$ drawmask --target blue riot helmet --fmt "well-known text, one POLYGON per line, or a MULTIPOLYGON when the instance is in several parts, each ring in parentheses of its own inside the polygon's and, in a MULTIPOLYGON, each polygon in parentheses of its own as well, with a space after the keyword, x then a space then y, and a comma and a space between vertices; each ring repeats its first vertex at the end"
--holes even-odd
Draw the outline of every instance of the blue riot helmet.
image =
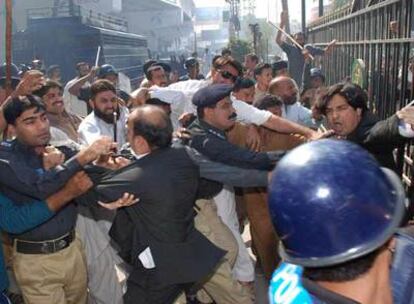
MULTIPOLYGON (((12 89, 15 89, 19 83, 20 82, 19 71, 18 67, 13 63, 10 66, 11 85, 12 89)), ((0 66, 0 87, 4 87, 6 82, 6 79, 7 65, 5 62, 4 64, 0 66)))
POLYGON ((269 191, 269 206, 272 222, 281 241, 280 254, 285 261, 306 267, 322 267, 336 265, 366 255, 386 243, 393 235, 401 223, 405 210, 405 193, 398 176, 388 169, 382 169, 373 157, 359 146, 344 140, 326 139, 305 144, 291 151, 280 161, 273 173, 269 191))
POLYGON ((109 75, 118 75, 118 71, 115 69, 113 65, 107 64, 103 64, 99 69, 97 73, 97 77, 101 79, 104 78, 109 75))

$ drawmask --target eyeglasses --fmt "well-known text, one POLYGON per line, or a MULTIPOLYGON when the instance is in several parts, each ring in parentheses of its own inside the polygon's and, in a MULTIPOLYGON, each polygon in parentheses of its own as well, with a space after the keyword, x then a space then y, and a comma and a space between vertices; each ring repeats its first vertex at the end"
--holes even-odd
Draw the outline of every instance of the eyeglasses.
POLYGON ((220 70, 219 72, 223 78, 227 79, 231 79, 233 82, 237 82, 236 81, 238 78, 238 76, 236 76, 227 71, 222 71, 220 70))

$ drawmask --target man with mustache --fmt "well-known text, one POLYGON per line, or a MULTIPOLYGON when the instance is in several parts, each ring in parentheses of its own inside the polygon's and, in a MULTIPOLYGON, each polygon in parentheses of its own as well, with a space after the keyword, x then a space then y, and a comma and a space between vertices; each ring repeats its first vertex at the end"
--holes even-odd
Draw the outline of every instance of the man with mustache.
POLYGON ((101 136, 108 136, 114 139, 117 143, 118 148, 122 147, 126 142, 126 129, 125 129, 128 111, 127 108, 119 104, 116 94, 116 90, 113 84, 107 80, 102 79, 93 83, 91 87, 91 97, 89 103, 93 110, 82 122, 79 126, 78 131, 80 142, 85 145, 89 145, 97 138, 101 136))
MULTIPOLYGON (((35 199, 44 199, 62 187, 67 181, 87 164, 95 160, 100 156, 109 152, 113 145, 110 139, 100 139, 89 147, 77 153, 64 152, 68 160, 51 169, 46 169, 43 157, 51 137, 49 125, 44 106, 39 98, 35 96, 29 96, 15 98, 7 104, 4 110, 4 117, 10 129, 16 136, 15 140, 2 142, 0 146, 0 191, 17 204, 23 205, 28 201, 35 199)), ((76 205, 70 204, 58 212, 48 221, 28 231, 13 235, 14 244, 13 251, 14 258, 13 265, 17 281, 22 291, 25 303, 86 303, 87 291, 86 287, 87 281, 85 263, 81 243, 74 230, 77 214, 76 205)))
POLYGON ((38 96, 42 99, 46 109, 47 116, 49 120, 51 126, 57 128, 61 130, 73 141, 78 142, 78 137, 77 130, 81 122, 81 120, 77 115, 69 113, 66 111, 63 100, 63 91, 62 87, 58 82, 51 80, 47 80, 43 87, 33 93, 33 94, 38 96))
MULTIPOLYGON (((263 153, 254 152, 247 149, 244 149, 230 143, 225 132, 234 127, 237 115, 230 98, 233 86, 228 84, 214 84, 198 91, 193 98, 193 102, 197 109, 197 115, 198 117, 190 127, 192 135, 190 146, 213 161, 221 162, 233 166, 237 166, 250 169, 271 170, 280 154, 271 152, 263 153)), ((224 188, 219 194, 214 197, 214 201, 217 207, 217 213, 232 232, 238 243, 239 251, 233 270, 233 277, 246 287, 252 287, 252 283, 254 279, 254 268, 246 248, 239 232, 239 225, 235 208, 235 203, 234 188, 224 184, 224 188)))
POLYGON ((320 110, 327 118, 328 126, 333 129, 338 137, 351 141, 358 144, 370 152, 382 166, 396 171, 397 167, 393 155, 393 150, 405 142, 405 137, 414 137, 414 133, 412 129, 414 109, 413 107, 405 107, 387 119, 382 121, 367 109, 367 94, 357 85, 349 83, 341 83, 330 87, 327 94, 320 104, 320 110))
MULTIPOLYGON (((192 80, 184 81, 173 84, 166 88, 158 88, 156 91, 157 96, 152 96, 165 100, 167 98, 171 100, 173 114, 183 114, 181 121, 188 120, 189 114, 195 113, 196 109, 191 103, 192 98, 197 91, 210 85, 215 84, 229 84, 234 85, 237 79, 242 76, 242 65, 236 60, 230 57, 219 57, 214 61, 211 72, 211 80, 192 80)), ((232 97, 233 105, 237 114, 238 121, 247 124, 252 124, 258 126, 263 126, 276 131, 284 133, 296 133, 304 136, 309 139, 320 139, 323 135, 304 126, 275 115, 267 111, 261 111, 246 103, 232 97)))

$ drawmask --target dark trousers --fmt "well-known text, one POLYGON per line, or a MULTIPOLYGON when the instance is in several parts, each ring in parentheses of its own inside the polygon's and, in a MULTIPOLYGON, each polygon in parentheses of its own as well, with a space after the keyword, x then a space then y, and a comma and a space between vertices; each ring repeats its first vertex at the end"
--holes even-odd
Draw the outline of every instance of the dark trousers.
POLYGON ((172 304, 184 290, 190 286, 185 284, 164 285, 160 283, 157 277, 156 270, 157 269, 134 268, 127 281, 127 291, 124 297, 124 304, 172 304))

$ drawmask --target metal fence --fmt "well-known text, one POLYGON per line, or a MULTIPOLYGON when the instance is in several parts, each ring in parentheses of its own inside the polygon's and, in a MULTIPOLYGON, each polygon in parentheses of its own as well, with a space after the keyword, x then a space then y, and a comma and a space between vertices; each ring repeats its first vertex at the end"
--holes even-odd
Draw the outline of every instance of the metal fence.
MULTIPOLYGON (((414 19, 414 0, 362 0, 360 1, 352 1, 346 6, 319 19, 308 27, 308 42, 322 47, 334 39, 338 39, 337 47, 332 54, 322 58, 320 63, 326 74, 328 83, 333 84, 343 80, 351 76, 351 69, 354 62, 357 59, 366 66, 361 76, 369 97, 369 108, 382 118, 388 117, 407 104, 414 98, 414 83, 413 79, 414 67, 414 19)), ((414 146, 410 143, 396 151, 398 167, 411 198, 414 193, 413 167, 414 146)))

